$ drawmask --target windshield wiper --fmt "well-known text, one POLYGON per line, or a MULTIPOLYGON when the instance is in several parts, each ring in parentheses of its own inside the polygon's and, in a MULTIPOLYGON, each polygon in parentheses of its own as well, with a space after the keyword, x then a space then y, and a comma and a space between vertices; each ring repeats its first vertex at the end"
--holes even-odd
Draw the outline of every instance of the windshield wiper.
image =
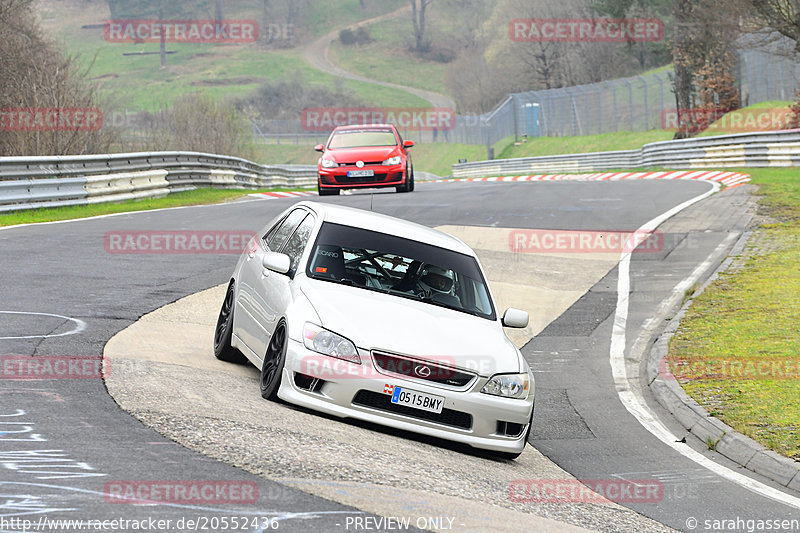
POLYGON ((475 316, 481 317, 482 315, 466 308, 453 305, 434 299, 427 295, 423 294, 420 294, 415 296, 421 302, 430 304, 445 308, 462 312, 475 316))

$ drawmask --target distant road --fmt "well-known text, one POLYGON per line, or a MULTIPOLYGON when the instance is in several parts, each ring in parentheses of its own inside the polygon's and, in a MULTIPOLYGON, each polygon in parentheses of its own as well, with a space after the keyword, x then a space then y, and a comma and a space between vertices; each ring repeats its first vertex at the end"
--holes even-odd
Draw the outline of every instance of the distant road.
MULTIPOLYGON (((455 109, 455 102, 447 96, 433 92, 389 82, 380 81, 364 77, 347 71, 332 63, 327 55, 331 41, 337 39, 339 31, 344 28, 337 28, 325 34, 307 45, 303 53, 307 62, 317 69, 338 77, 369 83, 402 90, 429 101, 433 107, 441 107, 455 109)), ((408 6, 386 14, 361 21, 347 27, 353 29, 407 14, 410 10, 410 6, 408 6)))

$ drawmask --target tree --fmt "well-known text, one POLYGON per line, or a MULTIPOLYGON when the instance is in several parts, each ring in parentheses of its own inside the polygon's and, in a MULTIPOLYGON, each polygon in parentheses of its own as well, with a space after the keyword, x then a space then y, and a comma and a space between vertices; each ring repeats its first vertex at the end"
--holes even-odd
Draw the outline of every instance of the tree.
POLYGON ((749 2, 763 19, 764 23, 773 30, 795 41, 797 49, 800 52, 800 2, 797 0, 749 0, 749 2))
POLYGON ((425 19, 427 7, 434 1, 432 0, 410 0, 412 11, 412 18, 414 34, 414 51, 419 54, 420 54, 426 51, 429 45, 425 40, 425 19))
MULTIPOLYGON (((85 72, 81 72, 72 58, 62 56, 52 44, 46 40, 34 14, 33 0, 0 0, 0 107, 6 117, 8 110, 23 109, 30 117, 46 109, 66 110, 70 108, 95 109, 101 106, 95 92, 95 88, 87 81, 85 72)), ((26 127, 20 128, 5 124, 5 128, 0 128, 0 156, 58 155, 108 152, 109 146, 116 140, 114 130, 106 125, 89 131, 67 129, 56 131, 33 131, 26 127)))
MULTIPOLYGON (((796 0, 749 0, 749 4, 754 8, 760 18, 760 25, 791 39, 795 41, 795 52, 800 52, 800 2, 796 0)), ((794 102, 791 107, 792 115, 791 127, 800 127, 800 88, 797 89, 794 102)))
POLYGON ((740 104, 734 71, 736 64, 735 43, 741 34, 739 25, 749 7, 739 0, 676 0, 673 54, 675 73, 674 81, 679 127, 675 138, 684 138, 704 129, 720 115, 738 108, 740 104))
MULTIPOLYGON (((668 28, 674 9, 674 0, 597 0, 591 6, 601 15, 613 18, 659 19, 668 28)), ((661 41, 651 42, 636 42, 631 38, 626 44, 627 51, 635 58, 639 65, 639 69, 643 70, 649 67, 658 66, 668 62, 671 55, 666 38, 661 41)))
POLYGON ((675 9, 675 23, 673 53, 673 60, 674 76, 673 80, 678 118, 678 129, 674 138, 685 138, 690 136, 694 128, 691 112, 692 104, 692 88, 691 84, 692 68, 692 53, 691 48, 692 36, 689 30, 695 7, 695 0, 676 0, 675 9))
POLYGON ((270 0, 263 0, 262 11, 262 28, 260 34, 260 40, 267 44, 272 40, 272 35, 266 30, 269 26, 270 22, 270 0))

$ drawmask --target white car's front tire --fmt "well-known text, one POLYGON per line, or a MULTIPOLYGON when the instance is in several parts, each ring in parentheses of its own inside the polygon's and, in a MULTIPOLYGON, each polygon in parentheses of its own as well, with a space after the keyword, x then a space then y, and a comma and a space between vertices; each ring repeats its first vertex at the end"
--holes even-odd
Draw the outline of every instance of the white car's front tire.
POLYGON ((286 323, 282 321, 279 322, 270 339, 261 369, 260 384, 261 394, 263 398, 271 400, 277 400, 286 358, 288 339, 286 323))

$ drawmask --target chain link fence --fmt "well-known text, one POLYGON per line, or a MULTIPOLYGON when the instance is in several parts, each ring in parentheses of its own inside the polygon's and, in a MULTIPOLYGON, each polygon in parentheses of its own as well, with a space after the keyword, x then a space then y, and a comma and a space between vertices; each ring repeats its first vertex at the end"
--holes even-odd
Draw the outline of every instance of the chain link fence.
MULTIPOLYGON (((642 75, 576 86, 511 94, 491 112, 479 115, 456 115, 453 128, 446 129, 400 129, 404 137, 420 142, 441 142, 486 145, 488 159, 494 158, 494 146, 524 137, 539 137, 580 136, 625 131, 646 131, 656 129, 677 129, 677 113, 673 85, 673 72, 670 68, 642 75)), ((776 100, 785 101, 794 100, 800 77, 800 71, 793 41, 773 36, 742 39, 737 70, 737 79, 743 106, 776 100)), ((252 125, 256 142, 302 144, 323 143, 329 132, 304 132, 300 120, 290 121, 268 121, 252 125)))
POLYGON ((742 106, 746 106, 769 101, 794 101, 800 78, 800 66, 795 48, 795 42, 788 39, 771 36, 749 39, 748 46, 740 52, 738 75, 742 106))

